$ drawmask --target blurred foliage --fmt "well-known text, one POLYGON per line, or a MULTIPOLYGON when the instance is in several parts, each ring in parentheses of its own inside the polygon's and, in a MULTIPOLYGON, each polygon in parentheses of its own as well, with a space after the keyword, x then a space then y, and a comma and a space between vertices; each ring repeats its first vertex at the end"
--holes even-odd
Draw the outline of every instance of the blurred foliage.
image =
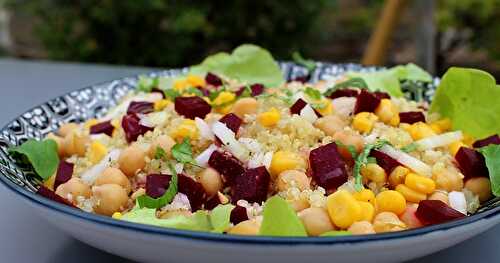
POLYGON ((313 45, 310 38, 319 26, 317 17, 324 7, 336 3, 332 0, 256 1, 241 1, 151 0, 147 1, 127 0, 83 0, 75 1, 59 0, 15 1, 10 0, 7 6, 17 12, 24 12, 35 16, 37 20, 36 33, 46 48, 49 57, 53 59, 158 66, 177 66, 198 63, 199 59, 210 53, 221 50, 228 50, 242 43, 249 42, 260 45, 270 50, 279 58, 288 58, 293 51, 305 46, 313 45))

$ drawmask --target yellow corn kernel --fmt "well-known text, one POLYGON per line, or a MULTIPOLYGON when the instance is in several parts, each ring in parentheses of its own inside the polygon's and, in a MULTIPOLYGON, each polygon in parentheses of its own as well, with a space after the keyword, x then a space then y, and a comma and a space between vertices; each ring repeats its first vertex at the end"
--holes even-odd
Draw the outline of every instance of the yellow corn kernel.
POLYGON ((305 163, 303 159, 297 154, 293 152, 285 151, 276 151, 273 155, 270 167, 270 171, 272 176, 276 176, 282 172, 288 170, 292 170, 305 167, 305 163))
MULTIPOLYGON (((55 187, 54 186, 56 175, 55 173, 54 175, 50 176, 43 184, 45 187, 53 191, 57 190, 53 188, 55 187)), ((56 172, 57 174, 57 171, 56 172)))
POLYGON ((171 105, 171 101, 167 99, 161 99, 163 100, 159 100, 155 102, 154 103, 154 110, 156 111, 160 111, 167 107, 170 103, 171 105))
POLYGON ((100 122, 96 119, 91 119, 87 120, 84 124, 84 129, 88 130, 93 126, 99 123, 100 122))
POLYGON ((280 117, 280 112, 275 108, 274 107, 270 109, 271 110, 259 114, 257 118, 258 121, 262 126, 269 127, 276 125, 279 121, 281 116, 280 117))
POLYGON ((220 114, 225 115, 231 112, 232 108, 234 104, 231 104, 221 107, 216 108, 215 111, 220 114))
POLYGON ((406 175, 405 181, 405 185, 414 190, 425 194, 429 194, 435 191, 436 185, 434 181, 430 178, 418 175, 414 173, 410 173, 406 175))
POLYGON ((441 119, 434 122, 430 125, 436 126, 434 127, 437 128, 442 132, 445 132, 450 130, 452 128, 452 124, 450 119, 448 118, 444 118, 446 119, 441 119))
POLYGON ((374 182, 379 183, 383 183, 386 181, 387 177, 386 173, 385 173, 384 169, 377 164, 375 163, 369 163, 361 168, 361 175, 366 178, 374 182))
POLYGON ((390 99, 382 99, 380 102, 379 106, 375 109, 375 113, 379 118, 380 120, 386 124, 393 125, 391 126, 396 126, 398 125, 400 121, 399 116, 399 111, 396 106, 392 103, 390 99))
POLYGON ((181 92, 185 89, 189 87, 189 83, 184 79, 175 79, 173 83, 173 89, 179 92, 181 92))
POLYGON ((88 157, 91 163, 95 164, 102 160, 107 153, 108 151, 106 147, 98 141, 93 141, 95 142, 92 142, 89 148, 89 152, 88 157))
POLYGON ((473 137, 468 134, 464 133, 463 135, 463 139, 462 140, 464 144, 470 147, 471 147, 474 142, 475 141, 473 137))
POLYGON ((400 184, 396 186, 395 190, 402 194, 408 202, 411 202, 418 203, 422 200, 426 200, 427 197, 426 194, 416 191, 410 188, 403 184, 400 184))
POLYGON ((123 215, 121 214, 123 213, 118 212, 116 212, 112 214, 112 218, 117 219, 121 219, 123 215))
POLYGON ((429 123, 430 128, 437 134, 441 134, 443 132, 440 127, 436 124, 435 123, 431 123, 430 125, 429 123))
POLYGON ((414 140, 417 140, 432 136, 436 134, 429 125, 423 122, 418 122, 413 124, 412 124, 409 129, 409 132, 411 136, 414 140))
POLYGON ((400 184, 403 184, 406 176, 410 171, 406 168, 402 166, 397 166, 390 174, 388 178, 388 179, 390 186, 394 188, 395 187, 400 184))
POLYGON ((410 133, 411 127, 411 125, 407 123, 400 123, 399 127, 409 133, 410 133))
POLYGON ((392 190, 389 190, 381 192, 376 196, 377 208, 378 212, 392 212, 396 214, 401 214, 405 211, 406 207, 406 200, 402 194, 396 191, 392 190))
POLYGON ((361 190, 354 193, 353 196, 356 200, 371 203, 374 207, 376 203, 375 195, 372 190, 364 188, 364 189, 361 190))
POLYGON ((332 114, 333 110, 333 104, 332 104, 330 99, 326 99, 326 98, 321 101, 321 102, 324 106, 321 108, 317 108, 316 111, 318 111, 322 116, 326 116, 332 114))
POLYGON ((327 208, 330 218, 335 225, 340 228, 346 229, 355 222, 360 220, 362 216, 361 206, 357 200, 346 190, 338 190, 332 194, 327 197, 327 208))
POLYGON ((378 119, 378 118, 375 114, 368 112, 361 112, 357 114, 354 117, 352 124, 353 128, 363 133, 369 133, 372 129, 374 124, 378 119))
POLYGON ((458 141, 451 143, 448 147, 448 148, 450 155, 455 156, 458 151, 461 147, 468 147, 464 143, 460 141, 458 141))
POLYGON ((358 201, 359 206, 360 204, 361 210, 361 217, 357 220, 360 221, 366 221, 371 222, 373 219, 375 213, 375 209, 373 205, 371 203, 362 201, 358 201))
POLYGON ((171 137, 178 141, 182 140, 187 137, 194 139, 198 138, 198 129, 194 120, 188 119, 184 119, 182 123, 175 129, 170 133, 171 137))
POLYGON ((235 93, 227 91, 223 91, 218 94, 218 95, 212 102, 213 105, 222 105, 227 104, 233 102, 236 98, 236 97, 235 93))
POLYGON ((205 85, 206 84, 204 79, 198 76, 194 75, 188 75, 186 79, 187 82, 190 86, 195 87, 204 87, 205 85))

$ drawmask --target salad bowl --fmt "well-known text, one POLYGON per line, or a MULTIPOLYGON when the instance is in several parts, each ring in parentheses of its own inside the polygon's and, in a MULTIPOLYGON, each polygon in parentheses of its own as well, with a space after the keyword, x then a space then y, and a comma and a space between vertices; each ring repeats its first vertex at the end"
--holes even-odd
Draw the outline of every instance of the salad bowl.
MULTIPOLYGON (((326 237, 277 237, 255 236, 251 237, 227 235, 172 229, 132 223, 85 212, 53 201, 36 194, 37 188, 40 183, 33 171, 16 163, 8 153, 8 148, 14 145, 19 145, 30 138, 41 139, 64 123, 73 122, 81 122, 87 119, 101 117, 123 97, 137 86, 138 77, 134 76, 98 84, 71 92, 34 107, 4 126, 0 132, 0 181, 13 193, 27 205, 31 206, 35 212, 58 228, 79 240, 92 246, 110 253, 142 262, 202 262, 274 262, 278 261, 297 262, 312 260, 319 262, 358 262, 376 259, 377 262, 399 262, 423 256, 446 248, 486 231, 500 222, 500 208, 494 205, 483 207, 480 212, 462 219, 442 224, 397 232, 372 235, 326 237)), ((379 68, 365 67, 354 64, 334 64, 318 62, 310 77, 311 82, 333 78, 345 72, 375 71, 379 68)), ((436 79, 432 83, 426 84, 417 83, 404 91, 406 97, 430 101, 440 80, 436 79)), ((291 62, 281 62, 280 68, 286 80, 291 80, 306 74, 306 68, 291 62)), ((149 77, 166 76, 175 76, 187 73, 188 68, 152 72, 149 77)))

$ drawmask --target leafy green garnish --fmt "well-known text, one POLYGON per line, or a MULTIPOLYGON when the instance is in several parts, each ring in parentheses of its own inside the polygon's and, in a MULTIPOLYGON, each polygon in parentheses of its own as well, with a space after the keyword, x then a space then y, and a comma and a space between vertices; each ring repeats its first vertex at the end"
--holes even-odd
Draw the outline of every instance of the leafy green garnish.
MULTIPOLYGON (((140 208, 148 207, 146 208, 159 208, 164 206, 172 201, 178 192, 178 176, 172 164, 169 162, 168 164, 170 172, 172 173, 168 188, 161 197, 157 198, 153 198, 145 194, 138 197, 137 202, 140 208)), ((157 151, 158 152, 158 146, 157 151)))
POLYGON ((217 233, 222 233, 229 228, 230 224, 230 218, 231 212, 234 207, 233 205, 229 204, 225 205, 219 205, 212 210, 210 214, 210 221, 213 229, 212 232, 217 233))
POLYGON ((157 147, 155 150, 154 158, 160 160, 165 160, 167 159, 167 155, 164 149, 160 147, 157 147))
POLYGON ((481 148, 479 150, 485 158, 485 162, 488 169, 491 185, 491 189, 492 193, 496 196, 500 196, 500 145, 491 144, 481 148))
POLYGON ((448 70, 443 77, 437 89, 430 108, 430 113, 439 113, 440 117, 450 119, 454 130, 462 130, 467 134, 475 138, 483 138, 491 135, 500 133, 500 104, 497 99, 500 98, 500 86, 496 85, 495 79, 489 73, 475 69, 453 67, 448 70))
POLYGON ((326 237, 343 236, 347 236, 352 235, 352 233, 348 231, 330 231, 326 232, 320 235, 320 237, 326 237))
POLYGON ((335 91, 339 89, 354 88, 364 89, 368 89, 368 87, 366 83, 362 78, 358 77, 354 77, 345 81, 335 84, 335 86, 328 89, 324 92, 324 96, 329 96, 335 91))
POLYGON ((38 141, 33 139, 30 139, 21 145, 16 147, 9 148, 9 152, 15 157, 19 157, 21 161, 31 164, 35 172, 45 181, 55 173, 57 169, 59 163, 58 148, 57 143, 51 139, 47 139, 42 141, 38 141))
POLYGON ((159 83, 159 78, 152 78, 145 76, 139 76, 138 79, 137 86, 137 90, 140 91, 148 93, 152 91, 153 88, 158 87, 159 83))
POLYGON ((399 97, 403 96, 403 92, 401 90, 400 85, 400 81, 397 76, 396 76, 389 70, 380 70, 382 71, 366 72, 354 72, 348 73, 348 76, 362 78, 366 84, 368 90, 373 91, 383 91, 388 93, 394 97, 399 97))
POLYGON ((304 94, 310 98, 311 99, 316 100, 320 100, 322 96, 320 91, 314 88, 310 87, 306 87, 305 91, 304 89, 304 94))
POLYGON ((224 87, 214 90, 213 89, 209 91, 209 99, 212 101, 216 99, 219 95, 222 92, 226 90, 225 87, 224 87))
POLYGON ((392 68, 390 70, 400 81, 409 80, 411 81, 430 82, 432 81, 432 76, 427 72, 413 63, 410 63, 406 65, 399 65, 392 68))
POLYGON ((239 97, 251 97, 252 91, 251 89, 248 85, 244 87, 243 91, 239 97))
POLYGON ((261 235, 274 236, 307 236, 306 231, 301 221, 298 217, 295 212, 285 200, 278 196, 275 196, 270 198, 265 202, 264 206, 263 215, 263 219, 259 234, 261 235))
POLYGON ((400 150, 402 150, 402 151, 407 153, 412 152, 418 149, 418 144, 414 143, 411 143, 401 148, 400 150))
POLYGON ((232 54, 222 52, 209 56, 201 64, 190 67, 190 74, 203 76, 208 72, 212 72, 247 83, 260 83, 268 87, 275 87, 281 85, 284 81, 282 73, 277 63, 268 51, 258 46, 250 44, 244 44, 233 50, 232 54))
POLYGON ((338 147, 342 147, 347 149, 350 153, 353 159, 355 160, 357 157, 357 153, 356 149, 354 145, 346 145, 340 141, 335 141, 335 143, 336 143, 338 147))
POLYGON ((184 90, 185 93, 191 93, 196 95, 197 96, 203 97, 203 93, 198 89, 194 87, 189 87, 184 90))
POLYGON ((181 95, 177 90, 171 89, 167 89, 163 91, 165 92, 164 93, 166 97, 172 101, 174 101, 176 97, 182 96, 181 95))
POLYGON ((361 169, 364 166, 369 162, 368 157, 371 151, 371 150, 378 149, 387 144, 389 144, 389 142, 385 140, 379 140, 372 144, 366 144, 362 152, 356 157, 353 172, 355 180, 354 188, 358 191, 362 190, 363 188, 362 180, 361 169))
POLYGON ((183 143, 178 143, 173 146, 171 152, 173 157, 179 162, 184 164, 188 164, 197 165, 196 161, 193 157, 192 148, 191 149, 190 139, 186 136, 182 142, 183 143))
POLYGON ((316 63, 312 60, 303 58, 301 54, 300 53, 296 51, 297 52, 293 52, 292 57, 292 58, 294 61, 296 63, 305 67, 308 71, 310 73, 316 69, 316 63))

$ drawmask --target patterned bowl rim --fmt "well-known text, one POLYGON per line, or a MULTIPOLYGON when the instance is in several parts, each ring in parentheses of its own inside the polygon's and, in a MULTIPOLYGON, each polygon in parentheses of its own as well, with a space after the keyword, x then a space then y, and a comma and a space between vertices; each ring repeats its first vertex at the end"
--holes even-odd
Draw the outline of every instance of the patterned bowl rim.
MULTIPOLYGON (((1 171, 0 181, 5 187, 17 195, 21 196, 25 201, 32 202, 37 205, 52 211, 68 216, 75 217, 81 220, 124 231, 132 231, 144 234, 149 234, 183 239, 187 240, 235 244, 264 245, 278 245, 282 246, 297 245, 325 245, 355 243, 361 243, 375 241, 384 241, 421 236, 439 230, 449 230, 477 222, 483 219, 487 220, 500 215, 500 205, 464 218, 445 223, 396 232, 367 235, 344 236, 330 237, 281 237, 259 236, 242 236, 210 233, 204 232, 166 228, 123 221, 100 215, 91 213, 64 205, 43 197, 16 184, 10 180, 1 171)), ((102 82, 71 91, 50 100, 51 101, 65 95, 104 85, 108 85, 116 81, 124 81, 132 79, 136 79, 140 76, 136 75, 102 82)), ((186 68, 179 68, 154 71, 150 73, 141 75, 163 75, 169 72, 185 72, 186 68)), ((364 67, 353 63, 345 64, 321 63, 326 67, 337 66, 341 65, 350 66, 371 70, 376 68, 370 67, 364 67)), ((24 113, 18 116, 6 124, 0 131, 4 130, 13 122, 23 115, 24 113)), ((279 65, 287 65, 301 67, 292 63, 284 62, 279 65)), ((30 108, 34 109, 46 103, 46 102, 30 108)))

